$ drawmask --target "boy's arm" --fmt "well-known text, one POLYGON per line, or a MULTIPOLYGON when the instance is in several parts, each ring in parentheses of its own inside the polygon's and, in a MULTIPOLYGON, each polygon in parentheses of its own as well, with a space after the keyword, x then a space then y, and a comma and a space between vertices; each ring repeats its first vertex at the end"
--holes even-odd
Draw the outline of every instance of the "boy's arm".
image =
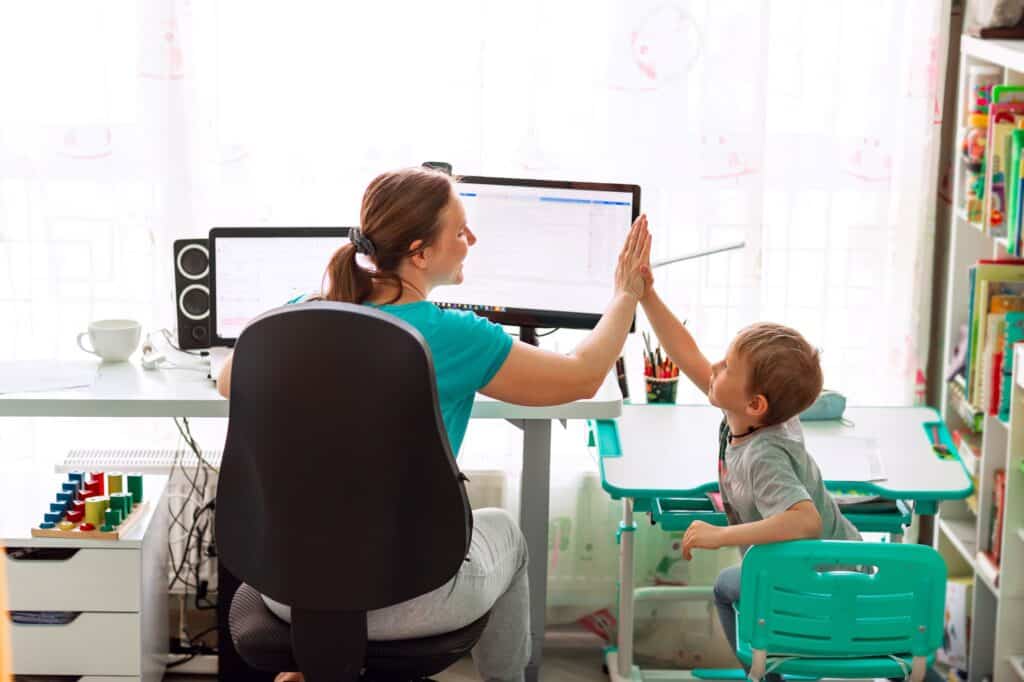
POLYGON ((640 301, 658 339, 669 357, 700 390, 706 394, 709 389, 711 374, 711 364, 701 352, 693 338, 684 326, 660 298, 652 286, 648 286, 648 291, 640 301))
POLYGON ((683 557, 688 560, 692 558, 692 550, 697 548, 706 549, 715 549, 725 546, 759 545, 801 539, 816 539, 821 537, 822 523, 818 512, 811 500, 803 500, 781 513, 758 521, 723 527, 714 526, 700 521, 693 522, 685 533, 683 543, 683 557))

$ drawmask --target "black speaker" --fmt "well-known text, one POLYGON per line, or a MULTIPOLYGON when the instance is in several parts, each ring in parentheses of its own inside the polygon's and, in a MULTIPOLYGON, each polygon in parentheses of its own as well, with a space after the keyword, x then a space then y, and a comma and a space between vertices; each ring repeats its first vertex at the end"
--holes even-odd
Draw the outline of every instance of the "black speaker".
POLYGON ((207 239, 182 239, 174 241, 174 269, 178 344, 181 349, 193 349, 208 348, 210 344, 210 294, 209 283, 210 263, 207 239))

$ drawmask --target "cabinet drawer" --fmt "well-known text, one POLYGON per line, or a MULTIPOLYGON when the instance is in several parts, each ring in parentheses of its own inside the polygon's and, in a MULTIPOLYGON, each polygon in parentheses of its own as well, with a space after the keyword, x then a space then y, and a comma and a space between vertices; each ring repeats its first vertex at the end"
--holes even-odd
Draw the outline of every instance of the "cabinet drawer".
POLYGON ((68 615, 70 622, 58 624, 25 624, 13 622, 11 628, 11 640, 13 656, 13 672, 17 675, 116 675, 141 676, 141 645, 140 618, 138 614, 116 613, 78 613, 68 615))
POLYGON ((6 570, 9 583, 9 610, 125 612, 136 612, 140 610, 141 580, 140 553, 139 549, 8 547, 5 554, 6 570))

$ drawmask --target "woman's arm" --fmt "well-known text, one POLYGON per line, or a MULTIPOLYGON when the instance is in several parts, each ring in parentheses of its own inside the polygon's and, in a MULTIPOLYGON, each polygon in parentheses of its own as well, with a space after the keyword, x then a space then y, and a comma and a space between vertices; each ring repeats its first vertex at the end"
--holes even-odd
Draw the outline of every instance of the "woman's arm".
POLYGON ((230 397, 230 386, 231 372, 233 357, 233 353, 228 356, 217 379, 217 390, 223 397, 228 398, 230 397))
POLYGON ((615 276, 615 295, 594 330, 567 356, 543 350, 521 342, 514 344, 507 358, 491 381, 479 391, 485 395, 506 402, 531 406, 554 405, 591 397, 597 392, 622 350, 638 301, 644 293, 645 272, 648 272, 651 240, 645 215, 641 215, 634 223, 619 258, 615 276))
POLYGON ((640 302, 649 321, 660 343, 664 348, 668 356, 705 395, 708 391, 711 377, 711 364, 699 349, 695 341, 689 332, 657 294, 653 288, 652 282, 648 282, 648 289, 640 302))

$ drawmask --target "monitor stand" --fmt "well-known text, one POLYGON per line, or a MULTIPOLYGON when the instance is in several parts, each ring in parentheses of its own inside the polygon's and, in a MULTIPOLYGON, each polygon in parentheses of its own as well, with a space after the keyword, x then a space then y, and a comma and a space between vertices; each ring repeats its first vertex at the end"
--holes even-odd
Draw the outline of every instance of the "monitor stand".
POLYGON ((535 346, 539 346, 539 344, 536 327, 528 326, 521 326, 520 328, 519 337, 521 341, 535 346))

